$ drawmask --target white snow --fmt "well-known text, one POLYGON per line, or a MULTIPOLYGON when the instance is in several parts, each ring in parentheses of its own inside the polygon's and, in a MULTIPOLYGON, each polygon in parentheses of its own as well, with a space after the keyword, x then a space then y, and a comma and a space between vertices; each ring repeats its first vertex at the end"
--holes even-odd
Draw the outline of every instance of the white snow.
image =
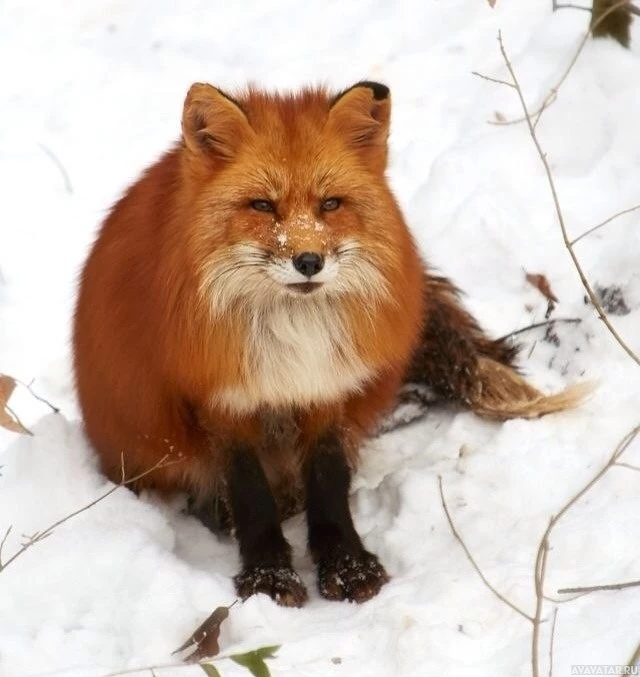
MULTIPOLYGON (((77 272, 101 219, 122 190, 177 137, 183 96, 194 80, 232 87, 252 81, 263 86, 292 88, 321 81, 340 88, 364 77, 389 83, 394 96, 390 179, 427 258, 465 290, 468 306, 495 336, 544 319, 546 300, 524 280, 524 271, 545 274, 560 301, 555 316, 582 318, 582 323, 556 325, 559 347, 543 340, 544 329, 523 334, 522 366, 538 386, 552 390, 584 377, 598 381, 596 394, 580 409, 536 421, 486 422, 470 414, 436 407, 425 420, 371 441, 354 484, 352 505, 358 529, 394 577, 377 598, 361 606, 323 601, 317 594, 301 516, 286 523, 299 571, 311 591, 310 603, 302 610, 283 609, 261 595, 234 606, 221 631, 224 654, 274 643, 283 645, 270 667, 277 676, 530 676, 531 624, 493 597, 473 570, 447 524, 437 491, 439 474, 456 525, 489 581, 530 615, 534 610, 533 568, 537 545, 549 520, 602 466, 622 436, 640 421, 640 368, 630 360, 583 301, 584 291, 564 247, 543 170, 524 125, 492 126, 496 111, 508 119, 522 114, 514 90, 471 76, 472 69, 499 78, 508 77, 495 39, 500 28, 529 103, 536 107, 561 76, 585 28, 588 14, 571 9, 551 13, 550 2, 498 0, 495 10, 480 0, 353 0, 349 2, 260 2, 68 0, 64 3, 8 0, 0 8, 0 318, 0 370, 27 381, 63 410, 56 416, 20 388, 10 403, 36 435, 31 439, 0 430, 0 537, 13 525, 2 554, 5 560, 19 548, 22 535, 37 532, 109 490, 81 430, 70 371, 69 332, 77 272), (63 163, 72 190, 45 148, 63 163)), ((0 676, 98 677, 114 671, 175 662, 170 654, 215 607, 235 600, 231 577, 239 565, 235 544, 215 538, 179 507, 121 490, 62 526, 0 573, 0 676)), ((630 52, 607 40, 590 43, 537 128, 555 177, 571 237, 640 200, 640 28, 630 52)), ((553 599, 559 587, 640 579, 640 475, 629 468, 613 468, 563 519, 552 534, 545 591, 553 599)), ((558 606, 553 674, 564 677, 574 664, 625 664, 640 640, 640 587, 593 594, 558 606)), ((630 314, 610 318, 636 352, 640 352, 640 211, 622 216, 575 246, 591 282, 621 286, 630 314)), ((546 674, 554 601, 545 602, 541 617, 541 674, 546 674)), ((203 674, 197 666, 156 670, 158 677, 203 674)), ((640 466, 640 439, 635 439, 623 459, 640 466)), ((225 660, 218 665, 224 676, 248 673, 225 660)))

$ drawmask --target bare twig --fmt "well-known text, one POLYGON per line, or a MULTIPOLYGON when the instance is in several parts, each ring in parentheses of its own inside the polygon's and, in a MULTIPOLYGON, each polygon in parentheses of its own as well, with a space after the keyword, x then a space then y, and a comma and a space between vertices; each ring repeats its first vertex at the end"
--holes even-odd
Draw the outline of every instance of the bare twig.
POLYGON ((609 320, 587 278, 568 238, 567 230, 550 166, 545 153, 540 144, 518 80, 510 60, 506 52, 502 39, 502 35, 500 31, 498 37, 500 50, 515 87, 527 124, 531 137, 544 167, 554 204, 557 217, 562 233, 563 240, 589 298, 598 315, 619 344, 636 363, 640 366, 640 358, 627 344, 620 336, 609 320))
POLYGON ((552 5, 552 11, 556 11, 562 9, 574 9, 587 11, 591 13, 592 10, 591 7, 584 6, 571 3, 559 3, 553 0, 552 5))
POLYGON ((594 475, 592 479, 567 502, 556 515, 551 518, 539 544, 536 560, 534 580, 537 600, 535 617, 532 638, 532 668, 534 677, 539 677, 539 630, 544 593, 544 586, 550 534, 554 528, 570 508, 574 505, 597 483, 611 467, 617 464, 618 460, 631 443, 640 432, 640 424, 627 433, 618 444, 605 465, 594 475))
POLYGON ((5 545, 6 541, 10 534, 12 530, 12 526, 9 526, 1 542, 0 543, 0 570, 2 567, 2 552, 5 545))
POLYGON ((637 666, 640 661, 640 644, 639 642, 632 656, 628 662, 628 667, 633 667, 637 666))
POLYGON ((37 144, 43 151, 52 161, 58 169, 62 176, 65 188, 68 194, 73 194, 73 187, 68 173, 66 169, 62 163, 52 150, 49 147, 42 143, 37 144))
POLYGON ((56 414, 60 413, 60 409, 52 404, 52 403, 45 398, 35 393, 32 388, 34 382, 34 378, 28 383, 23 382, 16 378, 14 378, 15 382, 26 388, 31 395, 37 400, 45 404, 56 414))
POLYGON ((534 586, 536 597, 536 604, 533 625, 531 651, 532 672, 534 677, 539 677, 540 673, 539 668, 539 649, 540 629, 542 613, 544 602, 544 583, 546 572, 546 566, 549 547, 549 536, 554 524, 552 517, 548 526, 540 542, 537 553, 534 571, 534 586))
POLYGON ((510 87, 514 87, 513 83, 503 80, 499 79, 480 73, 476 71, 472 71, 471 73, 476 76, 482 79, 487 80, 499 84, 505 85, 510 87))
POLYGON ((640 580, 636 580, 634 581, 621 583, 576 587, 562 588, 557 591, 560 594, 583 593, 589 593, 597 591, 612 591, 625 589, 640 586, 640 580))
POLYGON ((556 626, 558 613, 559 609, 556 607, 554 610, 554 614, 552 624, 550 641, 549 650, 549 668, 548 677, 552 677, 553 673, 553 669, 554 647, 556 626))
POLYGON ((555 324, 556 323, 564 323, 579 324, 582 320, 579 318, 556 318, 535 323, 524 327, 504 335, 495 340, 499 342, 537 328, 555 324))
POLYGON ((521 616, 531 622, 535 621, 531 616, 517 606, 496 589, 487 579, 474 559, 462 538, 456 528, 454 524, 445 499, 443 487, 442 477, 438 475, 438 482, 442 506, 446 517, 452 532, 455 538, 460 544, 464 551, 469 561, 487 588, 501 601, 521 616))
POLYGON ((640 472, 640 467, 624 462, 619 462, 614 465, 621 467, 622 467, 636 471, 640 472))
POLYGON ((580 235, 572 240, 571 240, 570 244, 573 246, 582 239, 595 231, 621 216, 622 216, 640 209, 640 204, 639 204, 632 207, 619 212, 615 214, 603 221, 584 232, 580 235))
MULTIPOLYGON (((35 544, 49 537, 54 531, 57 528, 68 521, 91 508, 105 499, 121 487, 134 483, 149 474, 160 468, 180 462, 181 461, 168 461, 169 454, 167 454, 151 468, 129 479, 124 479, 124 464, 122 464, 122 481, 94 500, 53 523, 42 531, 26 537, 25 541, 17 551, 4 563, 0 561, 0 572, 4 571, 8 566, 35 544)), ((11 526, 5 535, 1 545, 3 546, 9 534, 11 526)))
POLYGON ((33 432, 29 429, 23 424, 15 411, 6 403, 4 405, 5 410, 12 416, 17 424, 22 428, 22 432, 28 435, 33 436, 33 432))
MULTIPOLYGON (((598 26, 612 13, 630 1, 628 0, 621 0, 602 13, 581 39, 570 61, 557 82, 544 97, 541 103, 533 112, 529 112, 529 117, 534 120, 534 128, 536 127, 543 112, 556 100, 558 92, 570 74, 591 35, 591 31, 598 26)), ((521 123, 527 121, 527 117, 524 116, 514 119, 489 120, 488 123, 495 125, 509 125, 521 123)), ((556 7, 559 9, 564 7, 556 7)), ((492 79, 488 77, 485 79, 492 79)))

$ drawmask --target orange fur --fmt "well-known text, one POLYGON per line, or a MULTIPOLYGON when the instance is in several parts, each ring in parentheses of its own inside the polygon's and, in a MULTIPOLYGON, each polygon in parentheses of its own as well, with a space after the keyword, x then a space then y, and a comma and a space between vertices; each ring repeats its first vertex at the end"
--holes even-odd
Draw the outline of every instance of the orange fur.
POLYGON ((296 94, 270 94, 251 89, 232 98, 207 85, 193 85, 184 104, 182 140, 146 171, 115 206, 102 227, 82 274, 74 328, 74 359, 78 393, 87 433, 109 477, 119 481, 122 453, 127 477, 146 471, 168 453, 177 463, 144 476, 136 487, 170 492, 181 490, 204 496, 216 490, 232 442, 245 441, 260 446, 260 459, 273 490, 282 498, 298 483, 301 463, 310 446, 332 427, 346 432, 351 465, 356 462, 358 443, 393 402, 420 335, 425 308, 423 265, 385 178, 390 102, 367 87, 355 87, 334 100, 324 89, 306 89, 296 94), (276 276, 290 274, 270 266, 271 257, 284 261, 305 250, 335 257, 336 277, 309 295, 288 292, 276 276), (304 345, 307 328, 314 329, 322 359, 308 346, 296 353, 295 337, 304 345), (249 205, 258 198, 275 202, 276 214, 258 212, 249 205), (343 200, 338 210, 320 213, 318 204, 335 195, 343 200))

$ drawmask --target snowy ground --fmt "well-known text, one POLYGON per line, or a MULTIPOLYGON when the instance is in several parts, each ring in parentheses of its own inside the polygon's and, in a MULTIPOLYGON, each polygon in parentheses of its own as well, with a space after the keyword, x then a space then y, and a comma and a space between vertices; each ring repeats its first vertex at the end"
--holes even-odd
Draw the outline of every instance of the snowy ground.
MULTIPOLYGON (((13 524, 3 558, 17 550, 21 535, 40 530, 109 489, 83 439, 70 374, 69 333, 75 276, 104 212, 129 182, 177 136, 183 97, 190 82, 203 79, 229 88, 250 81, 274 88, 323 81, 339 88, 363 77, 388 82, 394 95, 391 180, 426 256, 467 291, 469 307, 496 336, 545 318, 546 300, 524 280, 524 271, 546 274, 559 301, 555 316, 582 318, 581 324, 557 325, 558 346, 543 340, 544 329, 524 334, 523 367, 538 386, 551 389, 584 377, 599 381, 595 395, 581 409, 534 422, 487 423, 469 414, 437 409, 424 422, 372 441, 354 485, 353 506, 358 529, 394 577, 378 598, 361 606, 326 602, 317 595, 301 517, 285 525, 312 598, 304 610, 281 609, 263 596, 234 607, 220 635, 223 652, 281 643, 271 671, 278 676, 529 676, 531 624, 494 598, 476 575, 451 532, 439 501, 437 478, 441 474, 454 521, 490 582, 530 614, 534 611, 533 568, 537 544, 550 518, 604 463, 620 438, 640 420, 640 370, 618 347, 583 300, 584 291, 563 247, 540 162, 523 125, 499 127, 486 124, 498 112, 508 118, 521 114, 514 91, 471 76, 471 70, 506 77, 495 36, 500 28, 531 105, 537 104, 562 73, 586 25, 587 13, 567 10, 553 14, 544 0, 498 0, 495 11, 480 0, 363 0, 306 3, 290 0, 263 2, 68 0, 64 3, 9 0, 0 5, 0 370, 28 381, 63 410, 57 417, 22 390, 10 402, 36 434, 32 439, 0 431, 0 535, 13 524), (45 147, 63 163, 71 183, 70 189, 45 147)), ((122 490, 62 527, 0 573, 0 676, 98 677, 113 671, 174 661, 170 654, 216 606, 234 601, 231 577, 239 564, 234 544, 217 540, 179 509, 122 490)), ((590 44, 539 126, 572 236, 640 200, 640 47, 627 51, 608 41, 590 44)), ((640 475, 629 468, 615 468, 565 517, 552 535, 545 592, 553 598, 558 587, 640 579, 640 475)), ((619 664, 628 661, 640 639, 640 587, 624 591, 595 593, 558 607, 553 675, 569 676, 572 664, 619 664)), ((591 281, 603 286, 620 285, 630 313, 611 317, 621 334, 640 352, 640 211, 618 219, 575 246, 591 281)), ((542 673, 546 674, 553 601, 544 603, 541 639, 542 673)), ((158 677, 204 674, 196 666, 155 671, 158 677)), ((640 465, 640 438, 626 452, 625 459, 640 465)), ((248 674, 235 664, 221 662, 223 675, 248 674)))

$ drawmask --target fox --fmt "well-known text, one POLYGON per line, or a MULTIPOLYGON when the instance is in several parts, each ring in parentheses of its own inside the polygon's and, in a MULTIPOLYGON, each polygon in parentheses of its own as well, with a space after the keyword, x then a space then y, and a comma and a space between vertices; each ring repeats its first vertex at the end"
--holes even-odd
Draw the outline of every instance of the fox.
POLYGON ((106 476, 117 483, 130 476, 133 491, 151 490, 164 497, 186 493, 190 513, 213 531, 233 531, 242 563, 233 581, 241 599, 263 592, 282 606, 302 606, 308 599, 307 589, 292 564, 292 552, 280 526, 284 517, 305 510, 309 552, 316 568, 318 592, 326 599, 363 602, 377 595, 390 578, 379 558, 364 547, 349 508, 349 488, 363 447, 406 383, 418 381, 489 416, 535 415, 574 406, 577 395, 543 396, 522 380, 513 365, 516 349, 486 337, 473 317, 461 307, 455 286, 429 272, 386 178, 391 110, 390 89, 379 82, 361 81, 340 92, 312 86, 290 93, 273 93, 250 87, 232 95, 205 82, 191 85, 183 106, 180 139, 125 192, 103 222, 81 273, 73 326, 73 367, 84 429, 106 476))

